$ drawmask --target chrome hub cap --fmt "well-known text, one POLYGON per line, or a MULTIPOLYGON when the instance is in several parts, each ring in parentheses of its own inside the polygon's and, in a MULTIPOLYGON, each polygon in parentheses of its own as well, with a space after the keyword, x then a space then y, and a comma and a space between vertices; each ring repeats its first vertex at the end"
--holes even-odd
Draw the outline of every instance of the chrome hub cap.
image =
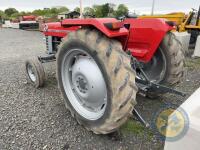
POLYGON ((96 63, 91 57, 91 56, 84 51, 79 49, 74 49, 72 50, 71 50, 65 55, 63 60, 61 69, 62 73, 62 79, 65 91, 66 94, 71 104, 76 111, 83 117, 89 120, 96 120, 103 116, 107 103, 107 90, 105 82, 102 74, 101 71, 96 63))
POLYGON ((29 64, 28 63, 27 69, 28 75, 33 83, 34 82, 36 81, 36 77, 34 71, 33 72, 33 67, 29 64))

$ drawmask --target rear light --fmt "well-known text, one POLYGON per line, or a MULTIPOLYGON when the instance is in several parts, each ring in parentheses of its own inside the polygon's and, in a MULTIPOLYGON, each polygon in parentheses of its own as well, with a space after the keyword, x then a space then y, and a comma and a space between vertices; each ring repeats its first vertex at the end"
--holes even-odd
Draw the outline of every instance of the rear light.
POLYGON ((114 22, 112 23, 104 23, 105 27, 106 27, 111 30, 118 30, 123 27, 123 23, 121 22, 114 22))

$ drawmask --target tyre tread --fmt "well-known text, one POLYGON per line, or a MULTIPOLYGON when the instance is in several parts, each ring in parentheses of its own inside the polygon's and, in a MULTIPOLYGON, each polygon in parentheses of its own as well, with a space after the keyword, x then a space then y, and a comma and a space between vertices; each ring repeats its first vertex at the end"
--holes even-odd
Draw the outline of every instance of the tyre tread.
MULTIPOLYGON (((111 40, 102 34, 95 30, 85 29, 77 30, 77 34, 72 33, 68 35, 70 37, 65 38, 62 43, 61 46, 63 45, 71 39, 75 39, 80 40, 87 44, 93 49, 97 51, 97 56, 101 61, 108 75, 110 85, 112 90, 111 107, 110 114, 103 124, 96 126, 85 126, 86 129, 92 131, 97 134, 107 134, 113 132, 118 129, 121 125, 125 123, 129 117, 131 112, 132 112, 133 108, 136 104, 136 99, 137 87, 135 83, 135 79, 136 75, 135 71, 131 69, 130 62, 130 57, 123 51, 121 43, 115 40, 111 40)), ((68 107, 72 115, 76 113, 73 110, 68 107)), ((77 121, 81 124, 79 118, 74 115, 77 121)))

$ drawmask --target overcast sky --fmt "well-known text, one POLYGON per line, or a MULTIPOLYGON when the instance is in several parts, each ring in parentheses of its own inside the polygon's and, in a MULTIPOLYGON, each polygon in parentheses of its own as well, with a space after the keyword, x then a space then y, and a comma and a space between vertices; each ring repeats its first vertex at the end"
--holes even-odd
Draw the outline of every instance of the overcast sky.
MULTIPOLYGON (((26 11, 30 11, 36 9, 40 9, 48 7, 57 6, 65 6, 71 9, 73 9, 78 6, 79 6, 79 0, 0 0, 0 10, 3 10, 9 7, 14 7, 21 11, 23 10, 26 11)), ((200 0, 154 0, 156 1, 155 8, 155 12, 158 13, 165 13, 178 11, 182 11, 186 12, 190 11, 191 8, 196 8, 197 10, 200 4, 200 0)), ((91 6, 95 4, 99 4, 108 3, 108 2, 118 4, 122 3, 127 5, 128 6, 130 11, 132 11, 136 10, 136 12, 141 14, 146 13, 150 13, 151 11, 152 0, 83 0, 83 5, 86 6, 91 6)))

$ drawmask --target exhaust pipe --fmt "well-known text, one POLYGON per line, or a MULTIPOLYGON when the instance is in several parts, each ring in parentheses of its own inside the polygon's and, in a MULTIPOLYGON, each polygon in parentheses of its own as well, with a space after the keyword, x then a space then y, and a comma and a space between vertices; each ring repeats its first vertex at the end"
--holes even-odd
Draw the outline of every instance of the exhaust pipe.
POLYGON ((83 16, 83 9, 82 4, 82 0, 80 0, 80 17, 82 20, 83 16))

